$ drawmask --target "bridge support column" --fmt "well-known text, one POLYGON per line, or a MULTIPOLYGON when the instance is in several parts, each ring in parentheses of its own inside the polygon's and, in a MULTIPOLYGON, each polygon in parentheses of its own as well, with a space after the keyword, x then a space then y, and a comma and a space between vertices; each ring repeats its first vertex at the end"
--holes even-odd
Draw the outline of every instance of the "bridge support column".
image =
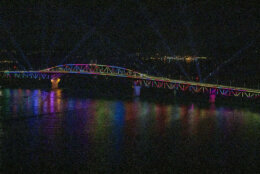
POLYGON ((57 89, 58 87, 59 81, 60 83, 60 78, 54 78, 56 79, 51 79, 52 90, 53 89, 57 89))
POLYGON ((211 103, 215 103, 216 95, 217 94, 210 94, 209 99, 210 104, 211 103))
POLYGON ((139 86, 134 83, 134 96, 140 96, 141 92, 141 86, 139 86))

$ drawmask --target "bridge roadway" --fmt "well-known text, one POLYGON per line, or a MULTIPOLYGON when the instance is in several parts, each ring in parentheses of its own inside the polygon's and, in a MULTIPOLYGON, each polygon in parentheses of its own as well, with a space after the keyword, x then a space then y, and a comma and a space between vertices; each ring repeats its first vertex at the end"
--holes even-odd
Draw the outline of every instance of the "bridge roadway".
POLYGON ((46 69, 37 71, 0 71, 3 76, 9 78, 23 78, 46 79, 57 79, 65 74, 81 74, 111 76, 127 78, 130 78, 134 80, 134 85, 137 86, 153 87, 160 88, 166 88, 176 90, 188 91, 194 93, 207 93, 210 95, 214 95, 233 96, 238 97, 238 96, 250 98, 260 98, 260 90, 230 86, 215 84, 204 83, 188 81, 180 80, 176 80, 163 77, 158 77, 145 74, 121 67, 105 65, 93 64, 63 64, 65 65, 60 65, 46 69))

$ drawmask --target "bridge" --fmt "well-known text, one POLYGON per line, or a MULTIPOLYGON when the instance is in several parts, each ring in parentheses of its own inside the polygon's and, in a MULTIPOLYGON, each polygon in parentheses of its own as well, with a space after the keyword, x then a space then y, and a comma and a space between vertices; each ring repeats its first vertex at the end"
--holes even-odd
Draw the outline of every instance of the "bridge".
POLYGON ((93 75, 108 76, 112 76, 120 78, 127 78, 132 79, 135 87, 136 93, 140 94, 140 88, 141 86, 145 87, 164 88, 172 90, 176 90, 187 91, 194 93, 205 93, 211 95, 218 95, 239 97, 256 98, 260 98, 260 90, 244 88, 229 86, 196 82, 170 79, 163 77, 158 77, 149 75, 134 71, 129 69, 116 66, 105 65, 93 64, 66 64, 55 66, 50 68, 37 71, 0 71, 4 78, 20 78, 43 79, 50 79, 54 88, 57 88, 60 80, 60 77, 66 74, 78 74, 93 75))

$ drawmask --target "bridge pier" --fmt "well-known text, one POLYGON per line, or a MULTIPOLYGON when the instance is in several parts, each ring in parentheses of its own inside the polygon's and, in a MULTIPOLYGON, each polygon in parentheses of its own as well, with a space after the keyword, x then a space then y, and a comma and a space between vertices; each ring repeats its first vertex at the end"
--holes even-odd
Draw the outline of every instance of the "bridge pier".
POLYGON ((209 97, 209 102, 211 103, 215 103, 216 95, 217 94, 210 94, 209 97))
POLYGON ((60 78, 54 78, 56 79, 51 79, 52 90, 53 89, 57 89, 58 87, 59 81, 60 83, 60 78))
POLYGON ((134 83, 134 96, 140 96, 141 92, 141 86, 139 86, 134 83))

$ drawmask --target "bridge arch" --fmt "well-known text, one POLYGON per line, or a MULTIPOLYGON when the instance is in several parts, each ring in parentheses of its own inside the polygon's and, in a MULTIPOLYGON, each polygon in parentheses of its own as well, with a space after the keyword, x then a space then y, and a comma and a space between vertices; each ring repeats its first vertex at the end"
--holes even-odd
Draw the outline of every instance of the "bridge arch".
POLYGON ((178 80, 170 79, 163 77, 157 77, 144 74, 129 69, 116 66, 105 65, 93 64, 65 64, 63 65, 59 65, 49 68, 38 71, 0 71, 0 74, 3 73, 3 77, 8 78, 16 78, 47 79, 51 79, 56 80, 61 76, 65 74, 86 74, 99 75, 120 77, 133 78, 135 85, 138 86, 152 87, 161 88, 165 88, 177 90, 188 91, 196 93, 204 93, 221 95, 228 96, 238 96, 252 98, 260 98, 260 90, 236 87, 227 86, 215 84, 209 84, 197 82, 178 80))
POLYGON ((93 64, 65 64, 63 65, 59 65, 49 68, 39 71, 42 72, 51 72, 56 73, 54 72, 65 73, 70 73, 89 74, 106 75, 113 76, 117 76, 135 78, 140 78, 147 77, 147 75, 125 68, 116 66, 105 65, 93 64))

